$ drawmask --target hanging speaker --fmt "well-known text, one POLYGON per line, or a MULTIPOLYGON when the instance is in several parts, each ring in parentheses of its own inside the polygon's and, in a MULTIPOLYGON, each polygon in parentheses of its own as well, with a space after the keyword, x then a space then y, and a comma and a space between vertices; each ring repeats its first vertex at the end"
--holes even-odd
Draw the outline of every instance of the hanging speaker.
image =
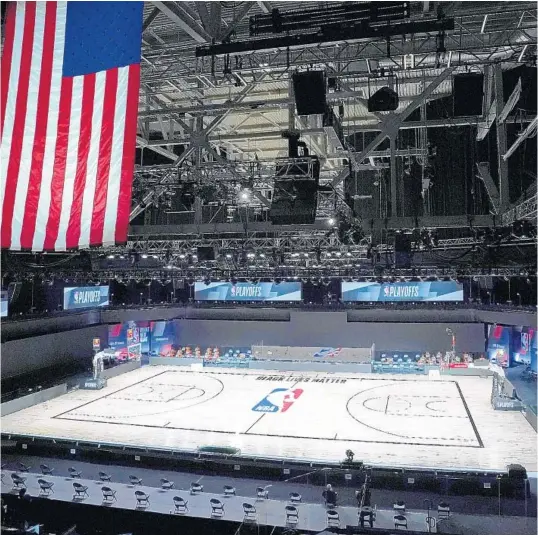
POLYGON ((454 76, 453 83, 453 100, 454 116, 476 116, 482 114, 483 84, 483 74, 466 73, 454 76))
POLYGON ((293 84, 295 97, 295 101, 298 115, 303 115, 324 114, 326 106, 326 98, 325 75, 324 71, 309 71, 307 72, 295 73, 293 76, 293 84))
POLYGON ((399 100, 397 92, 388 87, 383 87, 375 92, 368 100, 368 112, 394 111, 398 108, 399 100))

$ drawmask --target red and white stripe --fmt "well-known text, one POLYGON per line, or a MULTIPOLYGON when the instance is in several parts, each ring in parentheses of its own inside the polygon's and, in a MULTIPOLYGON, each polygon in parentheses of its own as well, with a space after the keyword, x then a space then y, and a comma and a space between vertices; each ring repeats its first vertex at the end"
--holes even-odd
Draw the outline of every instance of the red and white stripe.
POLYGON ((0 91, 1 123, 0 169, 1 245, 10 249, 57 250, 112 244, 126 241, 129 218, 134 161, 140 68, 137 64, 71 78, 62 77, 67 2, 18 3, 9 7, 7 18, 0 91))

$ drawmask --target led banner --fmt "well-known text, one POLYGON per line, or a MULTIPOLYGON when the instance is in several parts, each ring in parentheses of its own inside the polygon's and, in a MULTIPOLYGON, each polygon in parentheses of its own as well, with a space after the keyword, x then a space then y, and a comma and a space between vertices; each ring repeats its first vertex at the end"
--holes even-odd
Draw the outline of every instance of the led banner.
POLYGON ((511 327, 494 324, 488 326, 488 337, 487 350, 489 361, 504 368, 510 367, 510 352, 512 329, 511 327))
POLYGON ((532 360, 533 346, 536 352, 536 329, 532 327, 522 326, 518 327, 514 327, 513 332, 513 361, 519 363, 530 364, 532 360))
POLYGON ((68 287, 64 288, 64 310, 69 310, 99 307, 103 307, 109 305, 109 285, 105 286, 75 287, 68 287))
POLYGON ((8 315, 8 292, 6 291, 1 291, 0 294, 0 317, 7 317, 8 315))
POLYGON ((302 284, 299 282, 283 282, 279 283, 269 282, 252 283, 238 282, 234 284, 230 282, 214 282, 207 284, 204 282, 195 282, 195 300, 202 301, 302 301, 302 284))
POLYGON ((421 282, 415 282, 386 283, 364 282, 342 282, 342 301, 388 302, 415 301, 463 301, 463 285, 453 281, 443 281, 421 282))
POLYGON ((120 324, 109 325, 108 332, 108 346, 115 351, 116 355, 143 354, 148 354, 156 356, 163 355, 167 355, 175 345, 176 341, 176 336, 175 321, 132 321, 120 324))

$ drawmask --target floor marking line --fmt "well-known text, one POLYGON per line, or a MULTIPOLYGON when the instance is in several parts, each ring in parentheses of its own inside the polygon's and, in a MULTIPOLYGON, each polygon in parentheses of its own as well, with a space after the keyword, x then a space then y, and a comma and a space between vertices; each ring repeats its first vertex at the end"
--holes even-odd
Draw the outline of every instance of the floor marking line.
POLYGON ((387 414, 389 402, 390 397, 390 393, 388 396, 387 394, 387 400, 385 410, 385 414, 387 414))
POLYGON ((244 432, 244 434, 248 434, 251 429, 267 414, 264 413, 244 432))

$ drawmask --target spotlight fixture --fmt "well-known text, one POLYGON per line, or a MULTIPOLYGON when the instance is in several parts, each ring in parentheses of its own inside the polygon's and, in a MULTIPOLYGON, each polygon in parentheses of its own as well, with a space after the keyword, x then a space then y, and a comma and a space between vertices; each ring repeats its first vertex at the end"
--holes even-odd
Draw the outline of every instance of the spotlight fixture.
POLYGON ((335 219, 333 218, 329 218, 328 220, 328 224, 331 226, 333 226, 335 223, 335 219))

